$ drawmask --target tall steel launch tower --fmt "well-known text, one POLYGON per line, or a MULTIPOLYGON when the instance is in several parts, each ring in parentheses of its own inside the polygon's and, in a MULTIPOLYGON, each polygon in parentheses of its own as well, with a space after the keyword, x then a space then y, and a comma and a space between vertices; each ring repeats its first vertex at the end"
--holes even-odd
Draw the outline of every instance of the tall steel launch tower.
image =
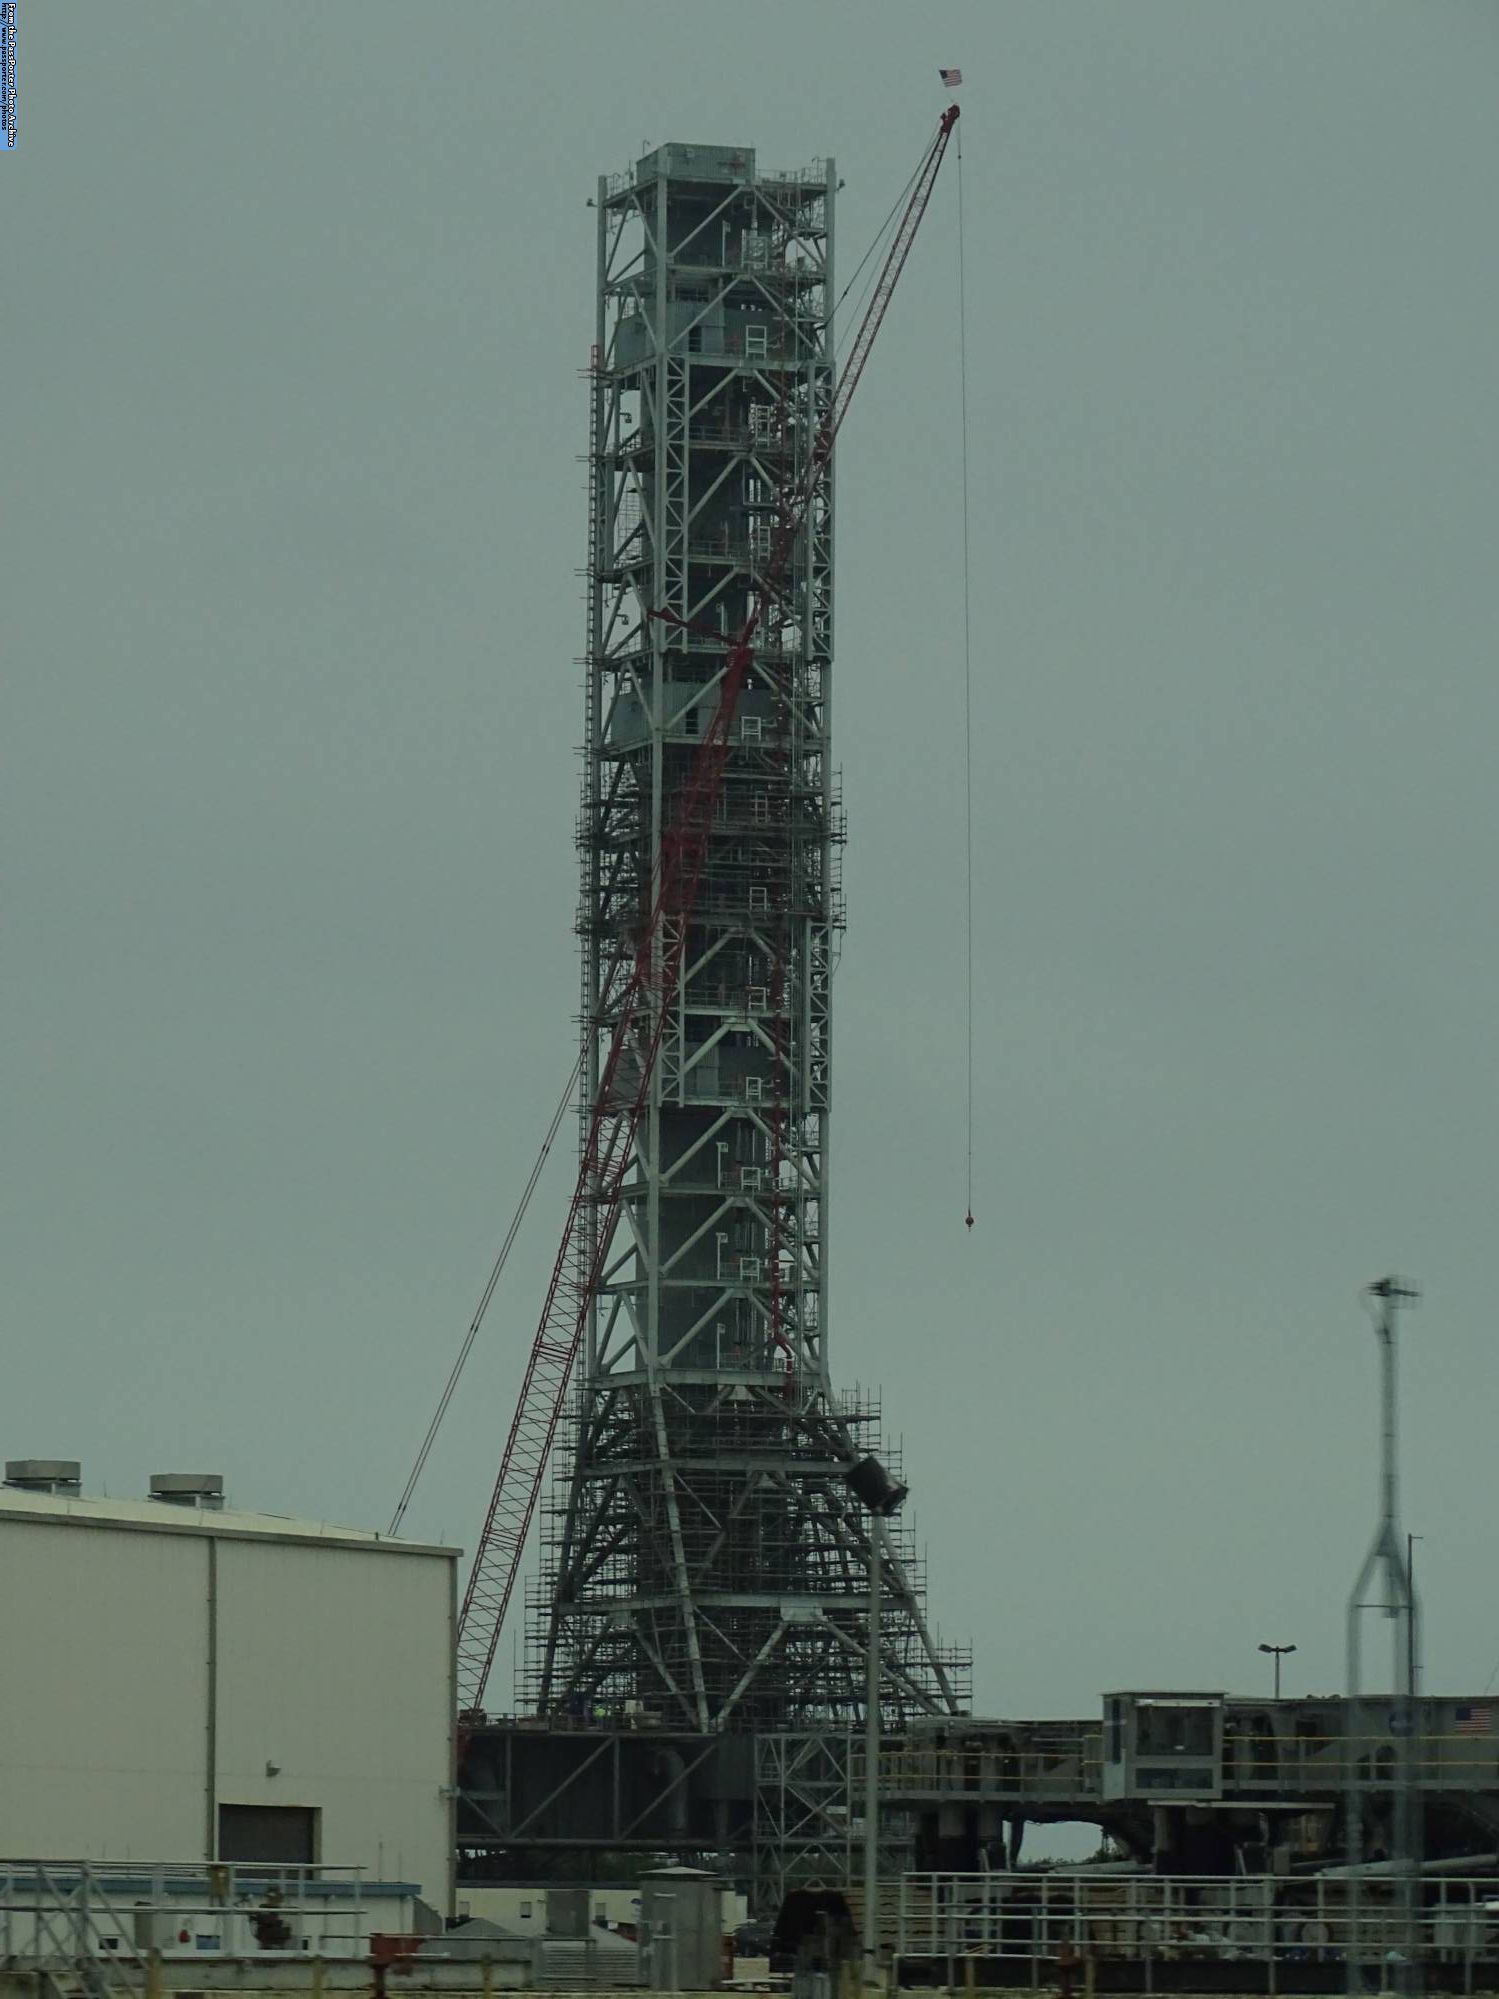
MULTIPOLYGON (((830 760, 833 570, 832 481, 822 480, 775 591, 761 588, 780 501, 803 480, 835 387, 831 330, 835 178, 830 161, 803 172, 764 173, 748 149, 670 144, 598 187, 597 329, 591 376, 586 732, 580 821, 584 1131, 614 1025, 615 970, 640 944, 666 834, 714 709, 728 642, 760 601, 753 669, 740 700, 668 1024, 635 1137, 628 1182, 589 1308, 579 1374, 559 1440, 543 1556, 527 1616, 527 1690, 544 1713, 643 1714, 702 1731, 850 1723, 864 1712, 870 1526, 844 1475, 871 1447, 879 1413, 836 1396, 828 1370, 828 1147, 834 942, 839 927, 842 818, 830 760)), ((885 1524, 882 1706, 891 1718, 956 1706, 967 1661, 938 1651, 924 1621, 920 1571, 898 1526, 885 1524)))

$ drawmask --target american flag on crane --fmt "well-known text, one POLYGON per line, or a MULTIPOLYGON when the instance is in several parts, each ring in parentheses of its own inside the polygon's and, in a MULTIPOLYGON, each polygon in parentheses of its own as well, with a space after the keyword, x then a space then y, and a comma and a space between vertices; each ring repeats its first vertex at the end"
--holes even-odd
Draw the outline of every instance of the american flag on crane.
POLYGON ((962 84, 963 78, 961 68, 940 68, 939 73, 942 82, 945 87, 954 88, 962 84))
POLYGON ((1486 1706, 1458 1705, 1454 1711, 1454 1733, 1462 1735, 1490 1734, 1493 1729, 1493 1710, 1486 1706))

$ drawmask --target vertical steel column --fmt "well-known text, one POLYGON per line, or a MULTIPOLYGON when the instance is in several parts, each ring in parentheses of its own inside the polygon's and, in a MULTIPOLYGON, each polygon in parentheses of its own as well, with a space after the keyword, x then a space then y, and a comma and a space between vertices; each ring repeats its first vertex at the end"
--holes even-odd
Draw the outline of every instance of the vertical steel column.
POLYGON ((873 1988, 879 1984, 878 1927, 879 1764, 881 1733, 882 1670, 881 1665, 881 1522, 876 1515, 869 1516, 869 1594, 866 1683, 863 1882, 862 1967, 864 1986, 873 1988))

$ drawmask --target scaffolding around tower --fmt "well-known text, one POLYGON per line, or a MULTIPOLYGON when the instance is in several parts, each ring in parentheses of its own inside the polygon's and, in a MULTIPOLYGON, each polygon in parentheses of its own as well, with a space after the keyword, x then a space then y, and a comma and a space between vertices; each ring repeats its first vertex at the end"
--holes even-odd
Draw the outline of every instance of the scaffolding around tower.
MULTIPOLYGON (((753 665, 738 699, 696 898, 657 950, 683 949, 620 1203, 578 1249, 592 1284, 578 1373, 557 1445, 540 1574, 528 1602, 526 1690, 540 1712, 602 1719, 653 1714, 669 1725, 727 1731, 851 1723, 863 1712, 871 1535, 843 1475, 877 1443, 878 1409, 833 1392, 827 1362, 827 1176, 834 943, 842 921, 839 858, 844 826, 829 756, 833 610, 833 494, 813 457, 833 403, 833 166, 764 174, 747 148, 665 145, 599 186, 597 326, 590 378, 589 626, 581 809, 582 1115, 585 1131, 617 1020, 615 967, 638 954, 659 889, 659 862, 715 707, 730 637, 757 619, 753 665), (809 495, 789 563, 771 561, 790 494, 809 495)), ((967 1660, 938 1649, 924 1620, 920 1569, 900 1528, 885 1530, 881 1705, 893 1720, 962 1706, 967 1660)))

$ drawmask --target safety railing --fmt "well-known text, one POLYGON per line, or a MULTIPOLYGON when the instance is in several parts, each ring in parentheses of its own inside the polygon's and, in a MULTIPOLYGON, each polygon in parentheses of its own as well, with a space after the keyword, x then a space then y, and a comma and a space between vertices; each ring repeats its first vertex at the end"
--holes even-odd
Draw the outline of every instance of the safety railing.
POLYGON ((1224 1787, 1250 1789, 1283 1784, 1321 1788, 1338 1781, 1355 1758, 1376 1785, 1398 1762, 1419 1786, 1464 1789, 1499 1788, 1499 1738, 1475 1737, 1451 1732, 1419 1732, 1402 1742, 1389 1730, 1348 1735, 1271 1734, 1233 1730, 1231 1722, 1222 1741, 1221 1764, 1224 1787))
MULTIPOLYGON (((790 449, 794 439, 792 433, 771 428, 758 428, 751 425, 701 421, 690 421, 685 430, 690 442, 728 446, 742 451, 783 452, 790 449)), ((642 448, 653 450, 658 440, 655 428, 643 425, 622 441, 618 448, 626 454, 642 448)))
POLYGON ((41 1990, 87 1994, 89 1999, 145 1999, 147 1984, 145 1964, 139 1956, 116 1954, 124 1926, 108 1890, 85 1868, 68 1873, 38 1861, 26 1873, 6 1874, 1 1891, 5 1897, 0 1917, 0 1948, 6 1968, 30 1971, 41 1990))
POLYGON ((1499 1956, 1499 1878, 1426 1874, 1418 1885, 1414 1921, 1408 1926, 1397 1903, 1400 1884, 1388 1875, 1365 1874, 1354 1897, 1345 1877, 1090 1875, 991 1872, 975 1874, 906 1874, 899 1885, 896 1960, 993 1959, 1044 1964, 1061 1960, 1255 1962, 1268 1967, 1296 1963, 1387 1962, 1404 1957, 1411 1943, 1423 1961, 1464 1967, 1466 1989, 1471 1989, 1473 1965, 1499 1956))
MULTIPOLYGON (((1347 1736, 1227 1734, 1217 1768, 1223 1796, 1327 1795, 1343 1789, 1356 1758, 1360 1784, 1376 1790, 1394 1783, 1407 1768, 1417 1788, 1453 1792, 1499 1791, 1499 1740, 1424 1734, 1403 1743, 1387 1732, 1347 1736)), ((1098 1798, 1101 1794, 1101 1731, 1045 1738, 1021 1726, 1009 1734, 980 1732, 939 1745, 918 1742, 886 1747, 881 1756, 881 1787, 894 1796, 979 1794, 1004 1798, 1098 1798)))
POLYGON ((273 1863, 108 1863, 0 1858, 0 1953, 8 1966, 53 1974, 70 1969, 88 1987, 144 1996, 147 1958, 212 1954, 234 1957, 286 1954, 340 1957, 368 1955, 370 1926, 361 1869, 273 1863))
POLYGON ((1035 1801, 1097 1797, 1100 1793, 1099 1741, 1095 1733, 1092 1742, 1006 1748, 987 1742, 982 1748, 946 1747, 888 1748, 881 1753, 880 1789, 892 1797, 947 1796, 991 1792, 1035 1801))
MULTIPOLYGON (((806 168, 780 171, 758 170, 749 179, 750 184, 804 190, 809 198, 815 198, 824 192, 827 179, 827 161, 816 158, 806 168)), ((639 183, 637 168, 633 166, 603 177, 605 198, 633 190, 639 183)), ((747 178, 725 174, 714 178, 747 178)))

